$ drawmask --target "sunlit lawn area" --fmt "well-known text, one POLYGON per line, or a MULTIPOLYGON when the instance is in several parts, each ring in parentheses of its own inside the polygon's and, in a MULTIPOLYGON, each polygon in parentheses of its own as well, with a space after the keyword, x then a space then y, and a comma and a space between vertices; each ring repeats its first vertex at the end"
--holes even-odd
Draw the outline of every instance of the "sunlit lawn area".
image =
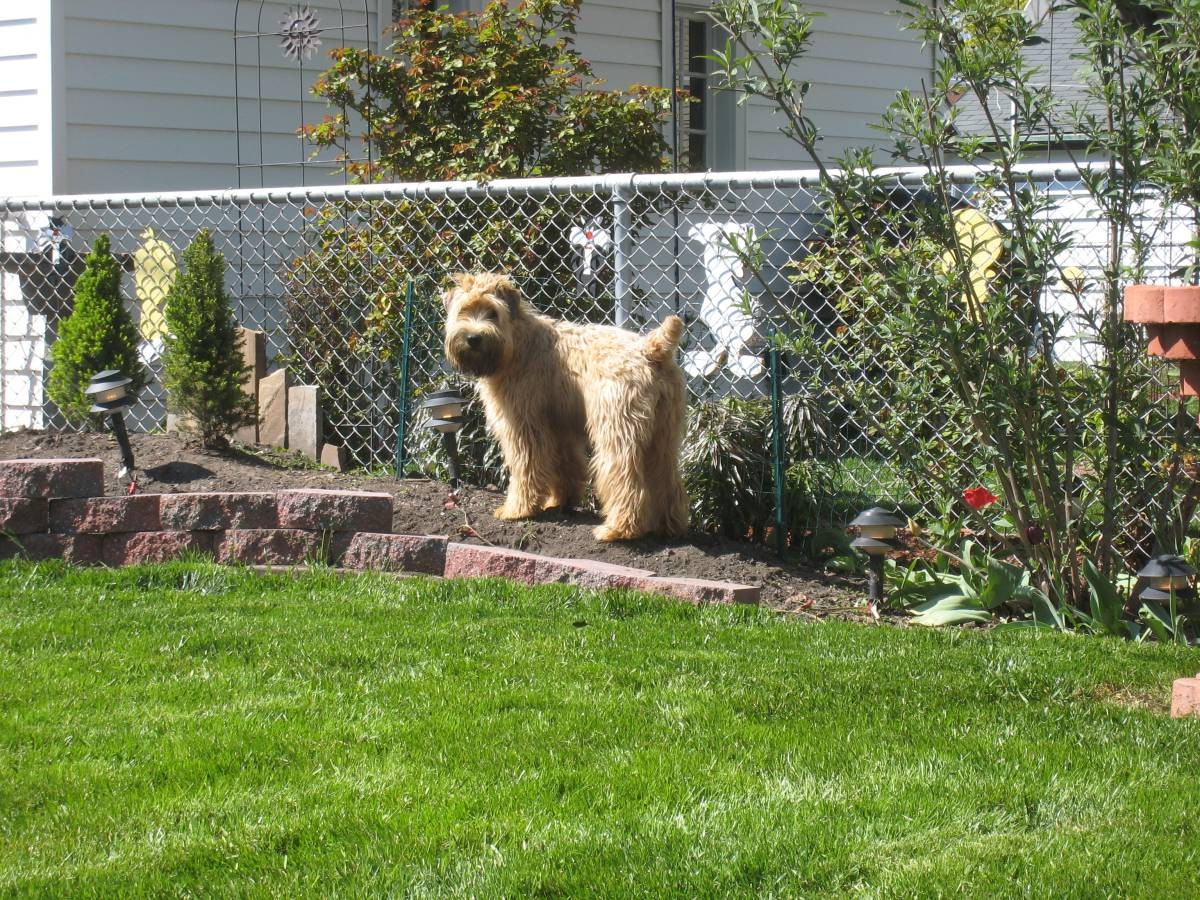
POLYGON ((0 568, 0 893, 111 897, 128 894, 423 895, 774 895, 1196 896, 1200 868, 1200 721, 1171 721, 1163 711, 1172 679, 1200 669, 1195 651, 1044 633, 916 630, 782 619, 756 610, 692 607, 632 594, 588 595, 571 589, 311 574, 264 576, 200 563, 114 571, 9 563, 0 568))

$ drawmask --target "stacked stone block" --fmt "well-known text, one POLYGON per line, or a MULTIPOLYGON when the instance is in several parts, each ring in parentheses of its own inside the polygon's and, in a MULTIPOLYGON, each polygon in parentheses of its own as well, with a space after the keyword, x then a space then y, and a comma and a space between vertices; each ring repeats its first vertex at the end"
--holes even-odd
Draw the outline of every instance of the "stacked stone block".
POLYGON ((72 563, 115 566, 168 561, 190 551, 210 555, 220 562, 283 567, 315 563, 354 569, 464 577, 501 577, 528 584, 565 583, 593 589, 626 588, 657 593, 699 603, 757 603, 758 587, 683 578, 662 578, 649 571, 588 560, 551 558, 504 548, 448 542, 447 536, 391 534, 392 496, 385 493, 308 489, 273 492, 220 492, 103 496, 104 472, 100 459, 0 460, 0 558, 64 559, 72 563))

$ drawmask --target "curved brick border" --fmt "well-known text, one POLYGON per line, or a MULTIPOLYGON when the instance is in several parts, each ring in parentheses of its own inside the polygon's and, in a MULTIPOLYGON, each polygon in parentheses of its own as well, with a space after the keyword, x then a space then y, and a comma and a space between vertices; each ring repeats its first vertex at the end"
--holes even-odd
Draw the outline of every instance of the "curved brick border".
POLYGON ((158 494, 140 494, 130 497, 103 497, 103 465, 99 459, 71 460, 0 460, 0 558, 63 559, 79 564, 123 565, 165 561, 186 552, 212 553, 219 562, 266 566, 293 566, 316 562, 346 569, 417 573, 448 577, 501 577, 531 585, 562 583, 590 589, 625 588, 655 593, 696 603, 758 603, 760 587, 696 579, 657 576, 654 572, 584 559, 559 559, 506 548, 450 542, 446 536, 391 534, 392 496, 385 493, 297 489, 292 491, 158 494))

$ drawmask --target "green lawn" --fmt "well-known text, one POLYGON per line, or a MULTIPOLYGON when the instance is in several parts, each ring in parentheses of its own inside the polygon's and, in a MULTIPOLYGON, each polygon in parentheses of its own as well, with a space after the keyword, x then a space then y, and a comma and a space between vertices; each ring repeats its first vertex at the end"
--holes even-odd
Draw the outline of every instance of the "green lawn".
POLYGON ((587 595, 568 589, 314 574, 265 577, 199 563, 103 572, 7 563, 0 567, 0 893, 66 896, 171 895, 727 895, 1197 896, 1200 878, 1200 721, 1171 721, 1163 711, 1172 678, 1200 669, 1195 651, 1032 632, 927 631, 783 620, 749 609, 695 608, 631 594, 587 595))

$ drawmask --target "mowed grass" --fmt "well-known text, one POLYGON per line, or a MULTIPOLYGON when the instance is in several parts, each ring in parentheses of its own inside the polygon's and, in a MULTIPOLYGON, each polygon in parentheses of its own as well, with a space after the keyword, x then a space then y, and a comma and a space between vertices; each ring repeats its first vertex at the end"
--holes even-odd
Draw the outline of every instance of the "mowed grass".
POLYGON ((1029 632, 927 631, 786 620, 751 609, 696 608, 632 594, 588 595, 569 589, 312 574, 264 576, 203 563, 114 571, 12 563, 0 567, 0 893, 69 896, 181 895, 579 895, 1148 896, 1195 897, 1200 879, 1200 721, 1172 721, 1163 711, 1172 679, 1200 669, 1195 650, 1029 632))

